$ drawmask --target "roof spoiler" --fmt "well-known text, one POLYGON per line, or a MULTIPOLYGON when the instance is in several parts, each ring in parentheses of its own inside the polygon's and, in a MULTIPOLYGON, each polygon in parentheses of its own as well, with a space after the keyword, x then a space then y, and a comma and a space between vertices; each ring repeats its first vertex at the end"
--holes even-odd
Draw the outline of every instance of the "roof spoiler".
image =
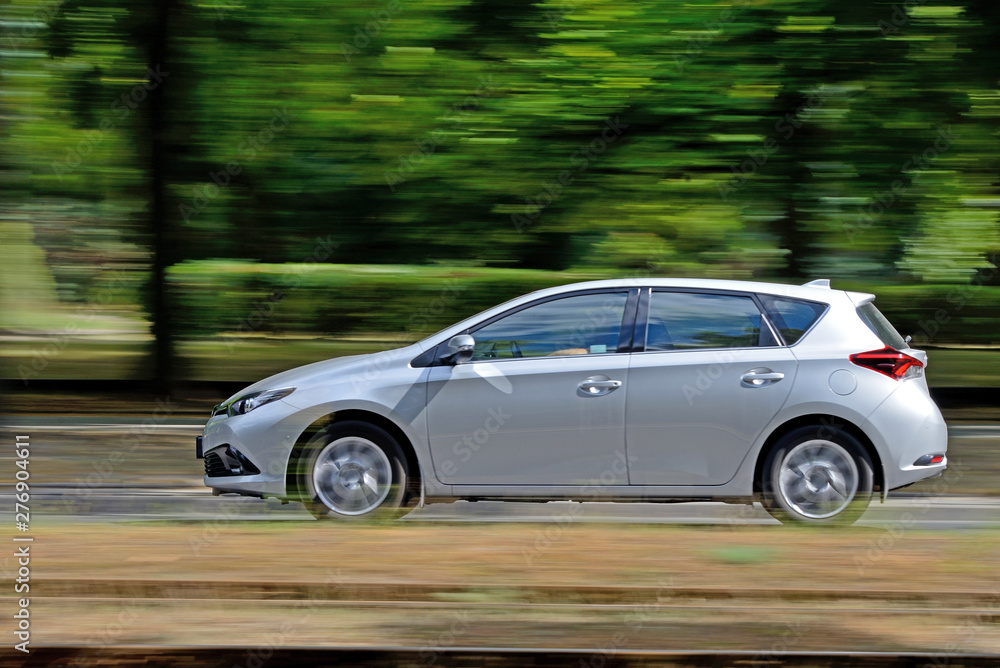
MULTIPOLYGON (((875 299, 875 295, 866 293, 846 292, 856 307, 871 302, 875 299)), ((802 285, 801 287, 809 287, 831 289, 831 279, 816 279, 802 285)))
POLYGON ((847 294, 854 304, 856 306, 861 306, 867 303, 874 301, 876 295, 865 293, 847 292, 847 294))

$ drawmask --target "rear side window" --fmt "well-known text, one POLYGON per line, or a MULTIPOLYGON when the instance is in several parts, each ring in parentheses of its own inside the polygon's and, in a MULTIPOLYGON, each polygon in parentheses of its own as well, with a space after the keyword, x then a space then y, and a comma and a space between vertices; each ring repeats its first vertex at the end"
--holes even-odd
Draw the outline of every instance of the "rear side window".
POLYGON ((759 346, 761 337, 761 314, 753 299, 747 296, 672 292, 653 292, 650 299, 645 345, 645 351, 658 351, 759 346))
POLYGON ((788 346, 797 342, 815 323, 826 310, 827 304, 770 295, 759 295, 762 302, 771 320, 778 329, 788 346))
POLYGON ((908 345, 903 338, 871 301, 858 307, 857 312, 862 320, 879 338, 885 345, 898 350, 907 348, 908 345))

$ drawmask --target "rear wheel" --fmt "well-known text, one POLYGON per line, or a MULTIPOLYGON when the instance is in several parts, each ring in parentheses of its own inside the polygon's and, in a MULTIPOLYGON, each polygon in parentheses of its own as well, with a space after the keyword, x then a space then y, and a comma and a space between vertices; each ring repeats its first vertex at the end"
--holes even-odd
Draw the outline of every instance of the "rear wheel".
POLYGON ((850 433, 840 428, 827 426, 810 426, 797 429, 782 437, 769 454, 762 472, 761 488, 763 506, 776 518, 783 522, 797 522, 850 524, 857 520, 867 508, 871 500, 874 478, 872 462, 863 445, 850 433))
POLYGON ((299 489, 303 491, 304 503, 311 513, 319 519, 389 518, 402 515, 407 493, 408 472, 406 459, 398 443, 388 432, 374 425, 358 421, 346 421, 333 424, 317 434, 306 444, 304 455, 298 460, 304 463, 299 472, 299 489))

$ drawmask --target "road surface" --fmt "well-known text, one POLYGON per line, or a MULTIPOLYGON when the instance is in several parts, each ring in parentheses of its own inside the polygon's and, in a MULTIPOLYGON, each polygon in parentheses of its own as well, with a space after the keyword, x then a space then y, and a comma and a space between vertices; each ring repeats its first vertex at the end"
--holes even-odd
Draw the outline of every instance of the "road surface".
MULTIPOLYGON (((315 521, 300 504, 226 495, 214 498, 199 476, 202 463, 194 458, 193 443, 205 423, 205 418, 177 417, 151 419, 99 416, 29 416, 3 418, 0 435, 10 443, 16 433, 30 436, 33 455, 31 510, 36 518, 113 521, 176 520, 205 521, 236 518, 240 521, 315 521), (104 475, 100 459, 137 433, 142 434, 142 448, 135 448, 114 472, 104 475)), ((546 503, 454 502, 417 508, 402 521, 565 523, 568 518, 583 522, 707 524, 778 524, 762 508, 718 503, 546 503)), ((877 528, 970 529, 1000 526, 1000 483, 995 496, 987 494, 965 495, 961 479, 939 495, 929 490, 893 492, 886 504, 875 502, 857 525, 877 528)), ((1000 454, 1000 424, 956 424, 951 427, 951 452, 962 450, 1000 454)), ((0 486, 4 512, 13 507, 13 485, 9 482, 0 486)), ((0 464, 13 471, 12 457, 5 452, 0 464)), ((974 476, 966 470, 966 480, 974 476)))

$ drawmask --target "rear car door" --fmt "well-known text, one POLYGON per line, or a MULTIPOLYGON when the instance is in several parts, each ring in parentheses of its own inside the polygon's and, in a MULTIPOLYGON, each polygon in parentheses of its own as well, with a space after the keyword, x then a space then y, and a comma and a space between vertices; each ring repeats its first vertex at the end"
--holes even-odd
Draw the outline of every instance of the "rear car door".
POLYGON ((721 485, 731 480, 755 440, 786 401, 796 373, 796 360, 787 347, 781 345, 754 294, 678 289, 655 289, 642 291, 635 337, 644 347, 631 355, 626 402, 626 439, 631 485, 721 485))

